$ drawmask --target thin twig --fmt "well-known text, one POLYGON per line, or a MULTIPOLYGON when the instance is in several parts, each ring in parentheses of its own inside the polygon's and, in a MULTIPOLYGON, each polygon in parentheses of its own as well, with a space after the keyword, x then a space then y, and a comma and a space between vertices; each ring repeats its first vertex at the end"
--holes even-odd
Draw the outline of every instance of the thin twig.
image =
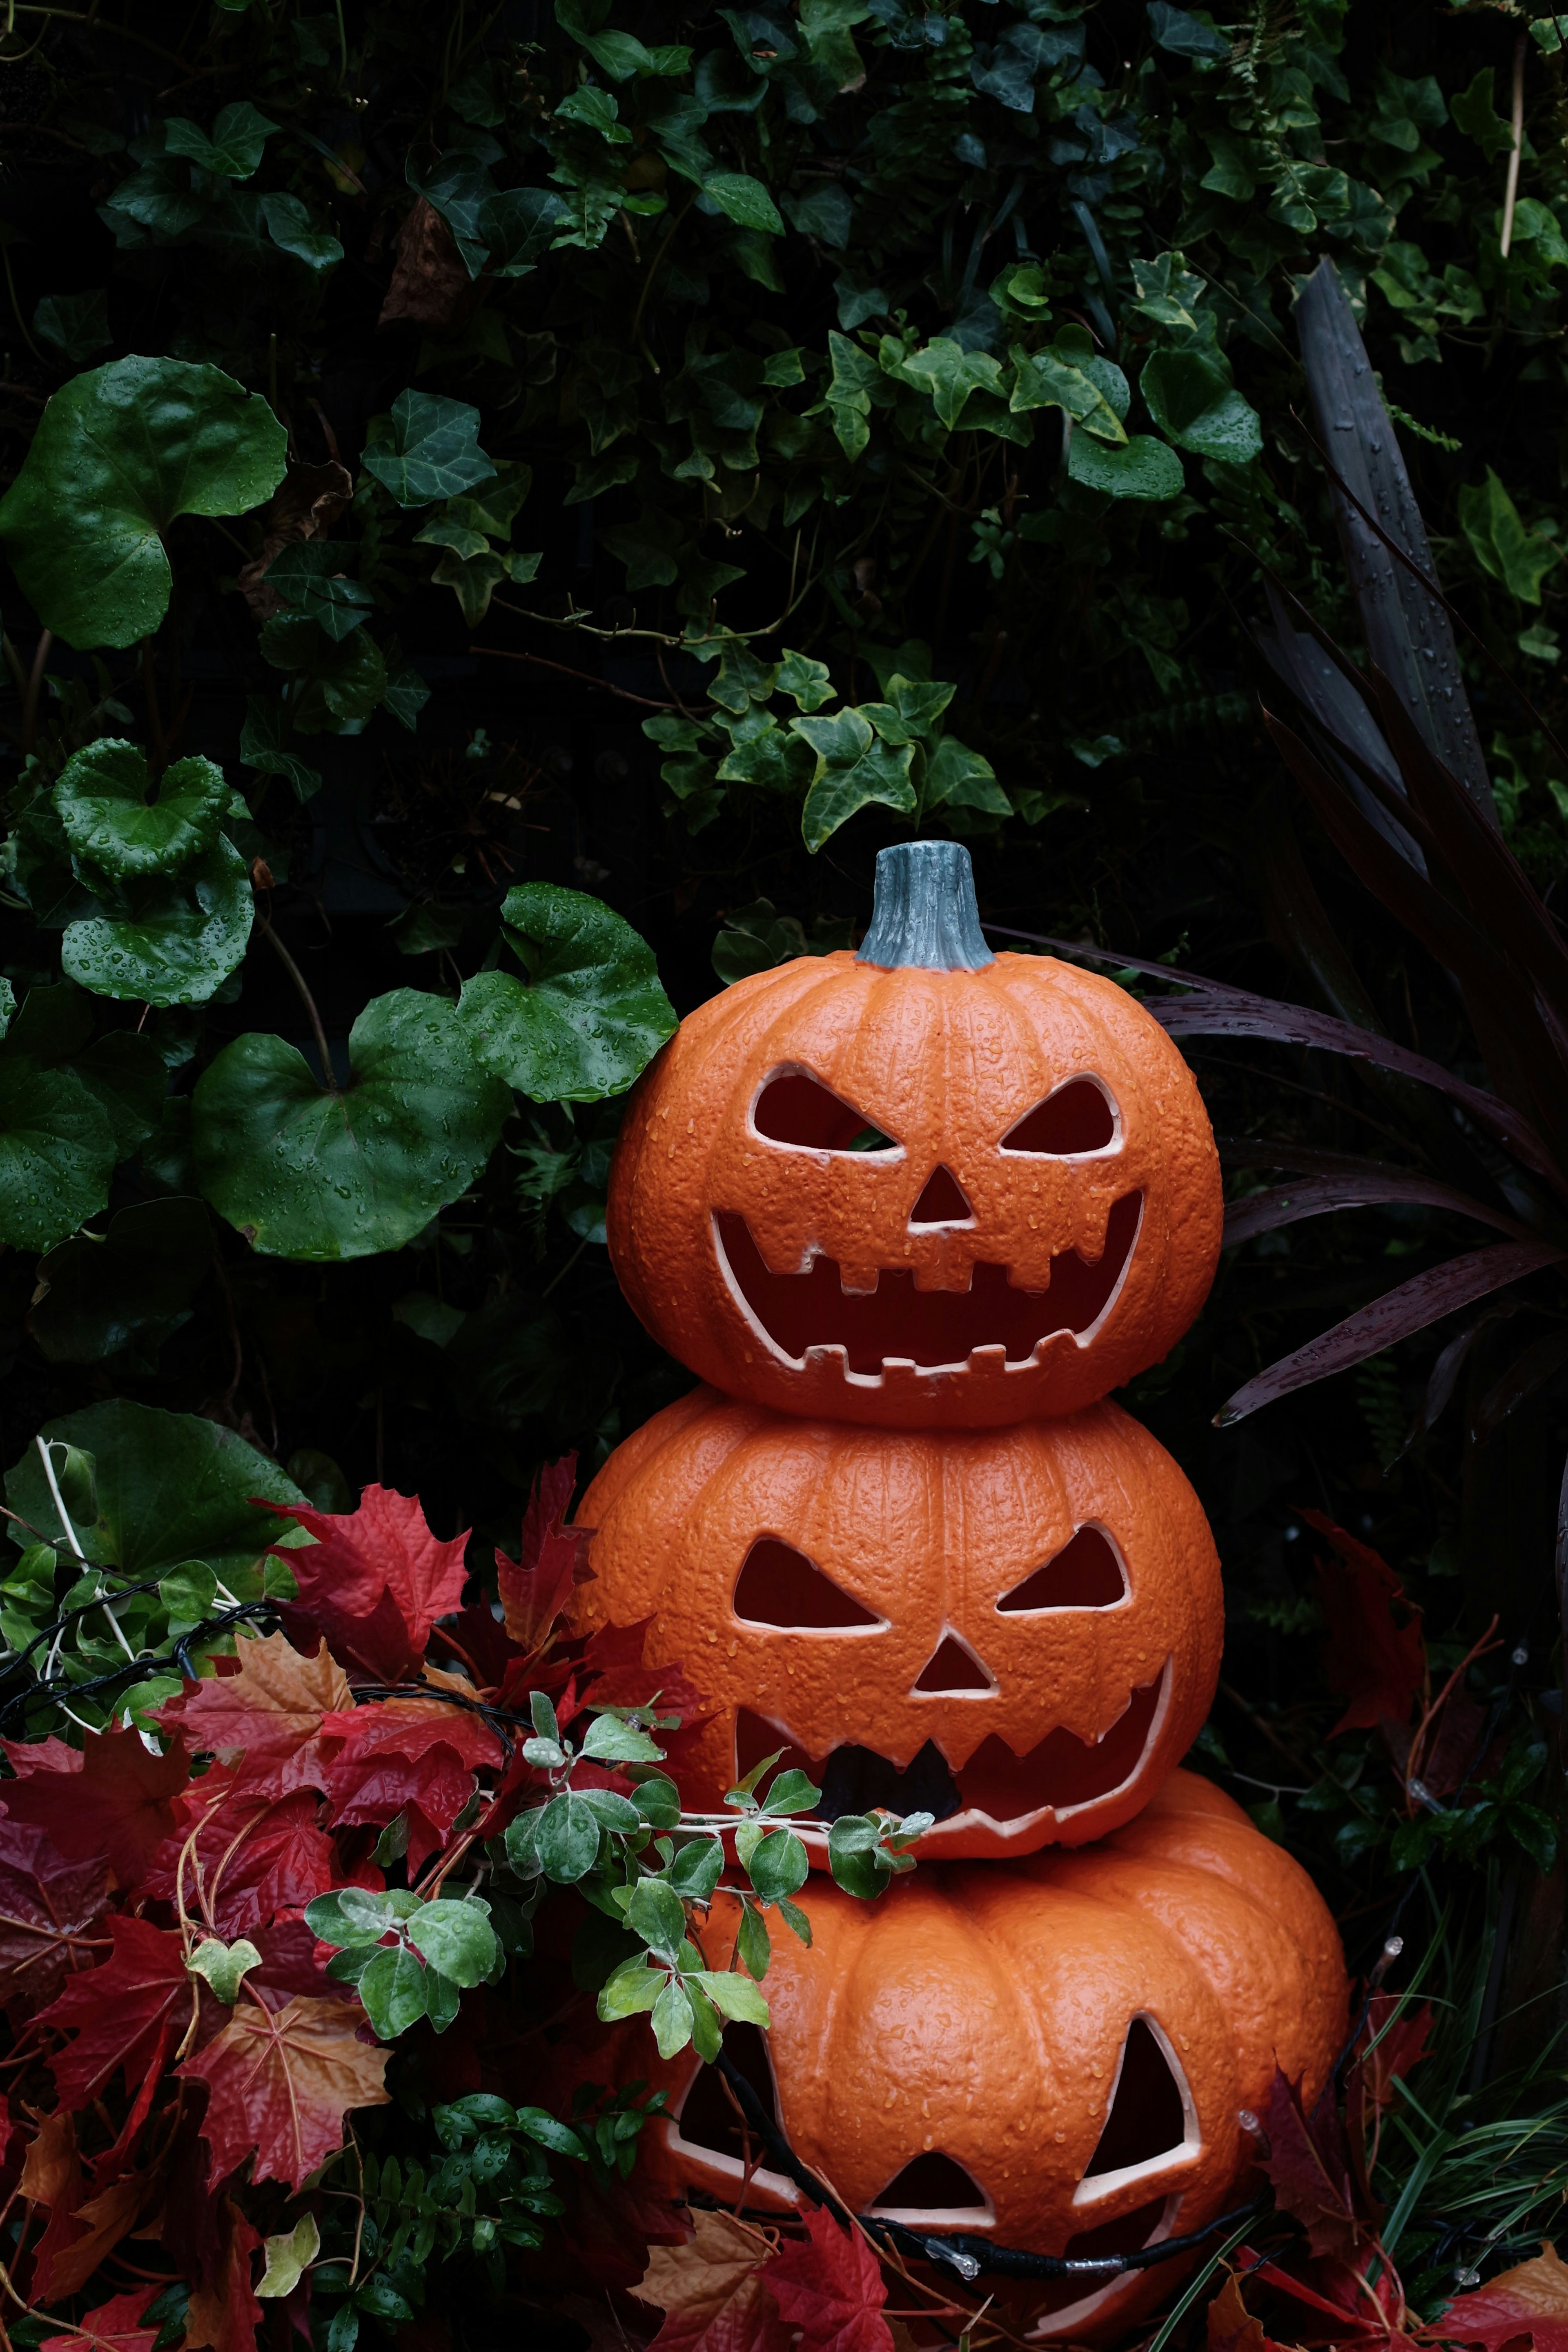
POLYGON ((299 967, 274 930, 269 915, 263 912, 262 929, 292 979, 308 1016, 319 1060, 325 1090, 333 1094, 338 1093, 325 1033, 316 1003, 299 967))
POLYGON ((513 660, 548 667, 619 698, 658 711, 666 711, 675 709, 674 705, 637 695, 589 674, 530 653, 472 645, 468 650, 473 654, 513 660))
POLYGON ((1513 230, 1522 149, 1524 97, 1524 72, 1528 37, 1521 32, 1515 42, 1512 76, 1511 146, 1509 160, 1500 243, 1500 257, 1506 259, 1510 252, 1513 230))

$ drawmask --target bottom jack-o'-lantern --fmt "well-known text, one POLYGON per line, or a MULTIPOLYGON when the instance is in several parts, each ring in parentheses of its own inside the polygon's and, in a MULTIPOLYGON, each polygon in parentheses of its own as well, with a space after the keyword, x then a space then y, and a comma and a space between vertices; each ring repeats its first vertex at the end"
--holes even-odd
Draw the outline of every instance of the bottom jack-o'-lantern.
MULTIPOLYGON (((821 1787, 823 1819, 877 1807, 936 1814, 919 1859, 1013 1857, 1051 1843, 1079 1844, 1127 1822, 1192 1742, 1213 1698, 1223 1631, 1219 1567, 1197 1496, 1159 1444, 1113 1403, 1002 1430, 891 1433, 778 1416, 699 1389, 645 1424, 610 1458, 580 1506, 593 1575, 574 1598, 579 1627, 649 1622, 644 1661, 684 1665, 710 1712, 679 1744, 674 1763, 688 1806, 716 1811, 729 1785, 773 1752, 821 1787)), ((818 1860, 826 1834, 819 1828, 807 1841, 818 1860)))
MULTIPOLYGON (((810 1890, 811 1948, 780 1934, 765 1982, 771 2028, 729 2028, 724 2049, 747 2075, 796 2156, 855 2210, 938 2231, 970 2232, 1024 2252, 1082 2256, 1130 2252, 1197 2231, 1239 2201, 1257 2147, 1238 2115, 1265 2107, 1277 2064, 1312 2102, 1327 2079, 1346 2030, 1347 1990, 1339 1939, 1325 1906, 1303 1871, 1208 1782, 1177 1770, 1136 1820, 1093 1849, 1001 1864, 921 1866, 870 1905, 821 1884, 810 1890)), ((641 2029, 625 2060, 667 2091, 672 2113, 645 2132, 649 2185, 660 2195, 781 2213, 799 2206, 800 2192, 744 2127, 720 2074, 687 2053, 662 2066, 641 2029)), ((1167 2298, 1188 2256, 1103 2284, 1024 2283, 983 2272, 974 2285, 1030 2340, 1107 2341, 1167 2298)), ((721 1897, 703 1936, 711 1965, 727 1964, 735 1921, 721 1897)))

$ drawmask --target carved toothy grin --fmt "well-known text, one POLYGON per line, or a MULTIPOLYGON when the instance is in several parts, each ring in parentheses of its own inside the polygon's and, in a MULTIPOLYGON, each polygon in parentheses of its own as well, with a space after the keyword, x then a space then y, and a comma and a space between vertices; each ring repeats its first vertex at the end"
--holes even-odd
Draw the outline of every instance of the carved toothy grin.
POLYGON ((960 1817, 967 1822, 986 1822, 1002 1837, 1020 1837, 1051 1813, 1060 1822, 1124 1790, 1142 1772, 1165 1725, 1172 1675, 1169 1658, 1153 1682, 1134 1687, 1121 1716, 1098 1742, 1084 1741, 1066 1727, 1058 1727, 1020 1757, 995 1733, 986 1738, 965 1765, 953 1769, 936 1738, 928 1739, 904 1769, 866 1748, 842 1744, 820 1759, 811 1756, 785 1726, 743 1709, 737 1711, 737 1778, 785 1743, 784 1767, 800 1766, 823 1788, 818 1816, 823 1822, 880 1807, 900 1814, 929 1811, 939 1826, 960 1817))
POLYGON ((847 1378, 876 1381, 890 1363, 912 1363, 919 1372, 975 1369, 974 1359, 999 1356, 1009 1370, 1028 1364, 1051 1339, 1067 1332, 1082 1344, 1113 1303, 1132 1255, 1141 1221, 1142 1193, 1134 1191, 1115 1202, 1109 1214, 1103 1252, 1092 1262, 1073 1250, 1051 1257, 1049 1288, 1036 1291, 1017 1286, 1006 1266, 977 1263, 967 1288, 918 1289, 910 1267, 883 1267, 869 1293, 846 1289, 837 1260, 818 1254, 800 1273, 777 1275, 768 1267, 743 1216, 727 1211, 714 1213, 715 1244, 721 1270, 750 1321, 772 1349, 799 1369, 810 1356, 840 1355, 847 1378))

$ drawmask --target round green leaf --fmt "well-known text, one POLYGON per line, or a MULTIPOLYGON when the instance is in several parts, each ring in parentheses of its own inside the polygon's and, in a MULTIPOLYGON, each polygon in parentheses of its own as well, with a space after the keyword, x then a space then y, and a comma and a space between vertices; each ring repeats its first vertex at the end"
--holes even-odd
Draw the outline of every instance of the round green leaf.
POLYGON ((152 777, 142 750, 126 740, 102 739, 72 755, 56 785, 56 803, 71 851, 116 878, 174 874, 214 845, 228 800, 228 788, 221 770, 203 756, 191 756, 173 763, 163 774, 153 800, 148 798, 152 777))
POLYGON ((63 934, 61 954, 64 971, 83 987, 103 996, 163 1006, 205 1003, 235 968, 246 952, 255 911, 245 858, 232 842, 221 836, 201 862, 172 878, 154 877, 129 887, 110 903, 100 891, 101 912, 69 924, 63 934))
POLYGON ((110 1119, 85 1085, 68 1068, 43 1068, 23 1055, 0 1055, 0 1241, 11 1246, 43 1251, 62 1241, 107 1202, 110 1177, 118 1158, 110 1119))
POLYGON ((193 1140, 198 1180, 206 1199, 263 1254, 309 1261, 345 1259, 401 1247, 469 1186, 486 1164, 511 1104, 506 1087, 478 1066, 455 1009, 438 997, 403 989, 375 999, 358 1018, 349 1038, 350 1082, 340 1089, 323 1090, 301 1053, 277 1034, 248 1034, 226 1047, 205 1071, 193 1094, 193 1140))
POLYGON ((286 472, 286 433, 265 400, 212 365, 132 355, 76 377, 50 400, 16 480, 0 504, 0 530, 20 584, 45 625, 78 649, 127 646, 156 628, 168 606, 172 575, 161 536, 179 514, 225 516, 246 512, 268 498, 286 472))
POLYGON ((675 1013, 659 982, 654 955, 642 936, 602 901, 549 884, 525 884, 509 890, 501 911, 506 938, 529 973, 528 985, 500 971, 481 973, 464 987, 459 1012, 483 1064, 535 1101, 591 1101, 625 1091, 677 1025, 675 1013))
POLYGON ((380 2039, 389 2041, 408 2029, 426 2013, 426 1971, 413 1954, 402 1945, 378 1951, 358 1979, 358 1991, 371 2025, 380 2039))
POLYGON ((483 1902, 440 1899, 424 1905, 410 1916, 407 1925, 408 1938, 433 1967, 459 1988, 467 1989, 482 1983, 494 1967, 500 1948, 483 1902))
POLYGON ((1159 350, 1146 362, 1139 385, 1153 420, 1169 440, 1196 454, 1230 463, 1245 464, 1259 455, 1262 446, 1260 422, 1256 411, 1231 384, 1230 362, 1216 350, 1159 350))
POLYGON ((1075 430, 1070 446, 1068 471, 1071 479, 1113 498, 1159 500, 1178 497, 1185 484, 1180 459, 1169 446, 1149 436, 1135 436, 1123 446, 1115 448, 1075 430))
MULTIPOLYGON (((256 1591, 256 1565, 267 1546, 285 1540, 287 1523, 255 1508, 252 1496, 291 1505, 305 1501, 298 1486, 272 1462, 226 1428, 198 1415, 170 1412, 120 1398, 109 1401, 46 1425, 41 1433, 52 1445, 58 1474, 62 1446, 73 1446, 93 1462, 98 1516, 75 1528, 87 1558, 140 1580, 195 1560, 204 1561, 230 1591, 248 1577, 256 1591)), ((5 1478, 9 1507, 55 1542, 66 1541, 36 1444, 29 1442, 5 1478)), ((12 1540, 26 1543, 26 1530, 8 1521, 12 1540)))

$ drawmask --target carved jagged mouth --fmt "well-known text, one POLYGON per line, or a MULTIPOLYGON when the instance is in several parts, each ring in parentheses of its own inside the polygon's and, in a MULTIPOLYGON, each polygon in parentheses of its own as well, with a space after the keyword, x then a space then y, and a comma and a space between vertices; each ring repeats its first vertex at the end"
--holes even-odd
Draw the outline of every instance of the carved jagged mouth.
POLYGON ((1122 1715, 1098 1742, 1084 1741, 1065 1727, 1057 1727, 1020 1758, 994 1733, 955 1771, 936 1739, 928 1739, 904 1769, 872 1749, 852 1744, 836 1748, 824 1759, 812 1758, 782 1727, 743 1708, 737 1713, 737 1777, 789 1741, 782 1766, 804 1769, 823 1789, 818 1816, 826 1821, 881 1807, 900 1814, 929 1811, 938 1823, 960 1814, 984 1817, 1001 1831, 1020 1828, 1048 1810, 1061 1817, 1117 1792, 1139 1773, 1163 1727, 1171 1671, 1169 1659, 1154 1681, 1134 1688, 1122 1715))
POLYGON ((963 1367, 977 1351, 1000 1350, 1008 1366, 1026 1364, 1048 1339, 1064 1331, 1080 1337, 1098 1322, 1113 1298, 1131 1256, 1141 1219, 1142 1193, 1134 1191, 1115 1202, 1110 1213, 1103 1253, 1093 1262, 1072 1250, 1051 1257, 1049 1289, 1034 1291, 1014 1286, 1005 1266, 977 1263, 967 1289, 919 1290, 908 1267, 882 1268, 870 1293, 845 1290, 837 1260, 818 1255, 802 1273, 777 1275, 767 1266, 743 1216, 724 1211, 715 1214, 716 1248, 729 1283, 771 1345, 798 1366, 813 1351, 841 1351, 851 1377, 877 1378, 887 1362, 910 1362, 922 1370, 963 1367))

